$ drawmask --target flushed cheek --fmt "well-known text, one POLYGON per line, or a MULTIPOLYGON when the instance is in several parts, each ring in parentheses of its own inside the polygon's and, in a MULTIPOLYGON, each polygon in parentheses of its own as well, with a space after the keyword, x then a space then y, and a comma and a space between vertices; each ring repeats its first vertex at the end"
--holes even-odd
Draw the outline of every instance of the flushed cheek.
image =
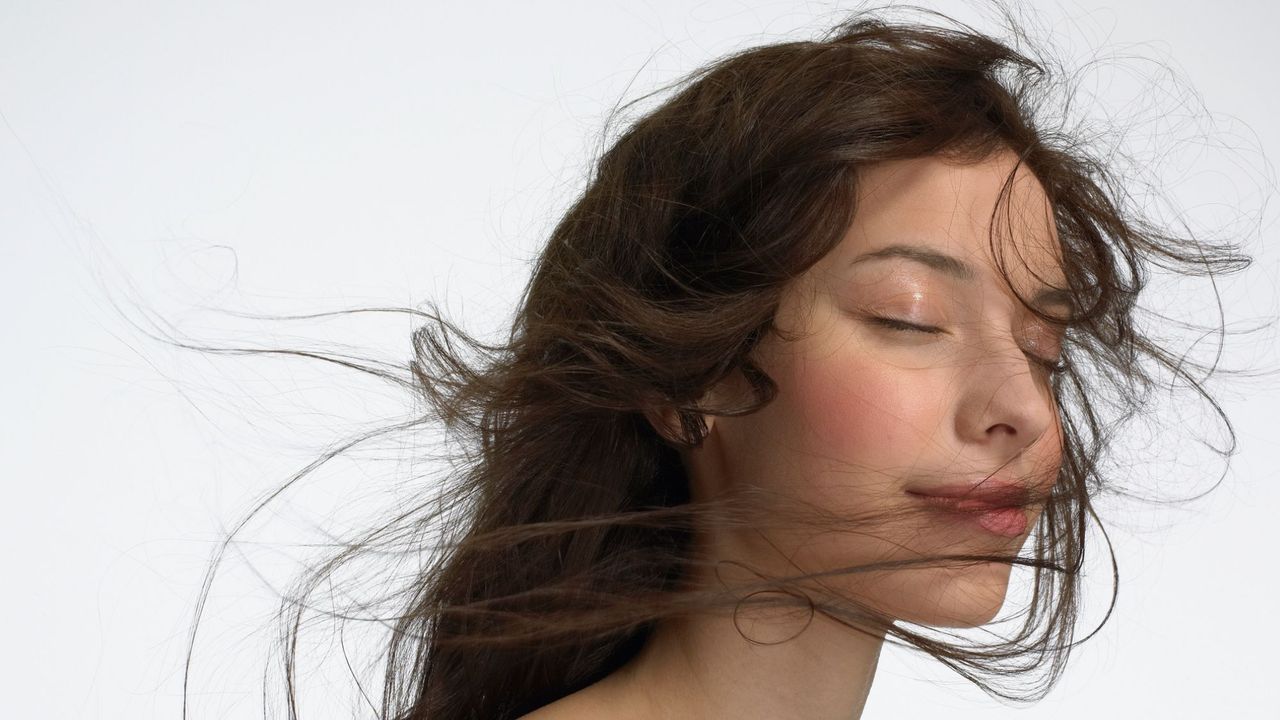
POLYGON ((780 398, 803 432, 796 439, 810 457, 827 459, 839 466, 837 477, 850 478, 850 472, 877 480, 877 484, 896 486, 904 485, 912 467, 943 430, 945 382, 937 370, 901 368, 867 351, 844 350, 797 356, 780 383, 780 398))

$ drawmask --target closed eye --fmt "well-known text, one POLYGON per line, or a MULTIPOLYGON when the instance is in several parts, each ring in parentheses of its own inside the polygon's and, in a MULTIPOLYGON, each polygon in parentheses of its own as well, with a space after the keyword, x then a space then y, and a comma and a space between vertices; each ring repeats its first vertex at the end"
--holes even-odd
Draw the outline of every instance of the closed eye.
MULTIPOLYGON (((934 334, 941 334, 945 332, 942 328, 934 326, 916 324, 894 318, 883 316, 871 316, 867 319, 876 324, 894 330, 911 333, 934 334)), ((1069 366, 1065 359, 1061 357, 1053 358, 1042 357, 1029 352, 1023 351, 1027 358, 1037 366, 1043 369, 1052 377, 1065 372, 1069 366)))
POLYGON ((917 332, 931 334, 940 334, 944 332, 941 328, 935 326, 921 325, 900 320, 894 318, 879 316, 871 316, 869 319, 873 322, 884 327, 896 330, 910 332, 917 332))
MULTIPOLYGON (((880 326, 899 331, 929 334, 941 334, 945 332, 942 328, 934 326, 916 324, 894 318, 882 316, 870 316, 869 320, 880 326)), ((1064 358, 1051 358, 1043 357, 1024 351, 1029 360, 1046 371, 1052 376, 1065 372, 1068 366, 1064 358)))

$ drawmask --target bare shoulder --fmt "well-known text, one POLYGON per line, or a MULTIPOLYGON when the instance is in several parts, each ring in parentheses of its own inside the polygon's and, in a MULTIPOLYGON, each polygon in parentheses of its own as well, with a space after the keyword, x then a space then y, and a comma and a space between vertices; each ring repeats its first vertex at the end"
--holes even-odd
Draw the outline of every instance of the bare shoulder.
POLYGON ((543 707, 519 718, 519 720, 595 720, 606 717, 633 720, 639 720, 639 716, 628 712, 626 708, 608 704, 591 699, 581 700, 571 695, 543 707))
POLYGON ((641 705, 607 680, 587 687, 519 718, 519 720, 598 720, 605 717, 611 720, 645 720, 653 716, 642 709, 641 705))
POLYGON ((573 701, 571 696, 552 703, 521 717, 517 720, 585 720, 591 718, 610 717, 609 713, 601 704, 573 701))

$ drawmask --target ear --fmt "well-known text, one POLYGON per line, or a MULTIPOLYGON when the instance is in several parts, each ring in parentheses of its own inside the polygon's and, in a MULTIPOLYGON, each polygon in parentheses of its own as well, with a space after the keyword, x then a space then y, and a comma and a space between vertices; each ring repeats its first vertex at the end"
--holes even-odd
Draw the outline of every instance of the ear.
MULTIPOLYGON (((667 441, 678 446, 684 446, 685 442, 683 438, 684 434, 678 411, 674 408, 665 407, 659 410, 649 410, 644 412, 645 417, 657 433, 667 441)), ((708 414, 702 414, 702 419, 707 428, 708 435, 713 428, 716 416, 708 414)))
MULTIPOLYGON (((645 411, 644 414, 649 423, 660 436, 679 447, 685 447, 684 434, 679 414, 676 408, 663 404, 658 404, 655 408, 645 411)), ((721 380, 706 390, 697 403, 697 407, 720 407, 742 384, 735 375, 721 380)), ((709 413, 701 413, 701 419, 707 430, 704 437, 709 436, 714 428, 717 416, 709 413)))

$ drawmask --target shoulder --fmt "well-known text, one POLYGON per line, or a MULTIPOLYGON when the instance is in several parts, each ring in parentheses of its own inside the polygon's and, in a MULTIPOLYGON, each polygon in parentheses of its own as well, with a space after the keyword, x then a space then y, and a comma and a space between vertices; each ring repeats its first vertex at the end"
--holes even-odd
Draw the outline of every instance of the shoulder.
POLYGON ((596 720, 607 717, 611 720, 647 720, 655 715, 646 711, 643 705, 609 682, 599 682, 569 695, 519 718, 518 720, 596 720))
POLYGON ((568 696, 518 718, 518 720, 596 720, 603 717, 631 720, 640 720, 640 716, 629 713, 623 708, 594 701, 579 701, 572 696, 568 696))

